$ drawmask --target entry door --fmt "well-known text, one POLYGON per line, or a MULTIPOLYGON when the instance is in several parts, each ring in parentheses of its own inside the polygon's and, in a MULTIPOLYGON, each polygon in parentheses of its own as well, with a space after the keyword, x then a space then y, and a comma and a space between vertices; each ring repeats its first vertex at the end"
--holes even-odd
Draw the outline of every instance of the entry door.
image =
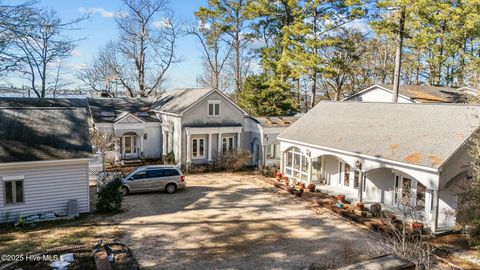
POLYGON ((123 153, 126 158, 133 157, 134 157, 136 153, 135 144, 135 136, 133 135, 125 135, 123 138, 123 153))

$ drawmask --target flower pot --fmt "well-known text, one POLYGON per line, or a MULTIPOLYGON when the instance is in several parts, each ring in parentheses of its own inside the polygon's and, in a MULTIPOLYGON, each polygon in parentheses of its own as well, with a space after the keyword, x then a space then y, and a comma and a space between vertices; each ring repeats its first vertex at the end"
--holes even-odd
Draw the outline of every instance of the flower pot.
POLYGON ((424 226, 424 224, 419 222, 413 222, 411 225, 412 229, 416 231, 419 231, 423 230, 424 226))
POLYGON ((308 185, 308 189, 310 192, 314 192, 316 188, 316 185, 314 184, 310 184, 308 185))
POLYGON ((281 182, 279 181, 281 180, 283 176, 282 173, 277 173, 276 176, 277 181, 281 182))
POLYGON ((356 206, 359 210, 363 210, 364 208, 364 204, 359 202, 359 203, 356 204, 356 206))
POLYGON ((284 183, 287 187, 289 185, 289 181, 288 177, 284 177, 283 179, 284 181, 284 183))
POLYGON ((336 196, 337 200, 339 200, 340 202, 344 202, 345 200, 345 195, 338 195, 336 196))
POLYGON ((299 185, 299 189, 300 189, 304 190, 305 188, 305 184, 304 183, 300 183, 299 185))

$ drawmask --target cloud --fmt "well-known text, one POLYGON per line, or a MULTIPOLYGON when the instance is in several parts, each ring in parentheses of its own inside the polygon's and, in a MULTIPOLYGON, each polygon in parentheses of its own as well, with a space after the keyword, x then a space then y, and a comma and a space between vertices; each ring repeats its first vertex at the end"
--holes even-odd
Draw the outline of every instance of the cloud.
POLYGON ((168 18, 163 17, 158 20, 153 22, 153 26, 160 29, 163 28, 171 28, 172 26, 172 21, 168 18))
POLYGON ((104 8, 98 7, 94 7, 88 8, 80 7, 78 10, 83 13, 98 14, 105 18, 112 18, 117 16, 121 16, 122 14, 111 11, 105 10, 104 8))
POLYGON ((74 57, 78 57, 83 55, 82 54, 80 50, 75 49, 71 51, 71 55, 74 57))

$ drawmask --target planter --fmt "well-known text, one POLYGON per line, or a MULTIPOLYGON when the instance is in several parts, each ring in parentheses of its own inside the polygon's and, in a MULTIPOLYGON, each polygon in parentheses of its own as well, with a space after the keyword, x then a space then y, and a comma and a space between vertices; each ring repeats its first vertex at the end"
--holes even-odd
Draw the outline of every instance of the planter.
POLYGON ((356 207, 360 210, 362 211, 364 208, 364 204, 360 202, 356 204, 356 207))
POLYGON ((304 190, 305 188, 305 184, 304 183, 300 183, 299 185, 299 189, 304 190))
POLYGON ((424 226, 424 224, 419 222, 414 222, 411 224, 412 230, 416 231, 420 231, 423 230, 424 226))
POLYGON ((344 202, 345 200, 345 195, 338 195, 336 196, 337 200, 339 200, 340 202, 344 202))
POLYGON ((276 175, 276 179, 279 183, 280 181, 281 180, 283 176, 282 173, 277 173, 276 175))
POLYGON ((289 185, 289 181, 288 177, 284 177, 283 179, 284 181, 284 183, 287 187, 289 185))
POLYGON ((316 185, 314 184, 309 184, 308 187, 309 192, 315 192, 316 188, 316 185))
POLYGON ((343 203, 338 203, 337 202, 336 207, 341 208, 343 208, 344 204, 343 206, 343 203))

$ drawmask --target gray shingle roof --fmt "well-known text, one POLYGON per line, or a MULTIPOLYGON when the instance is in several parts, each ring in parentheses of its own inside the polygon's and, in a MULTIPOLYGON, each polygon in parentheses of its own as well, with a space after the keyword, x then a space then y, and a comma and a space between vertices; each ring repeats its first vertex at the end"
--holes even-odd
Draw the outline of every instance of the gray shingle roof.
POLYGON ((6 97, 2 97, 0 100, 0 107, 13 107, 17 108, 26 107, 82 107, 86 108, 88 105, 86 98, 46 98, 42 99, 34 98, 28 98, 6 97))
POLYGON ((263 127, 288 127, 300 118, 300 116, 272 116, 270 117, 252 117, 258 123, 263 127))
MULTIPOLYGON (((430 102, 453 103, 465 103, 467 98, 465 94, 459 91, 454 88, 446 87, 441 87, 425 85, 401 85, 399 89, 399 93, 412 99, 417 101, 426 103, 430 102)), ((393 92, 393 85, 385 85, 381 84, 380 86, 385 88, 393 92)))
POLYGON ((56 160, 86 158, 92 157, 92 150, 88 130, 87 113, 85 108, 28 108, 28 104, 17 108, 0 108, 0 151, 0 162, 12 162, 35 161, 56 160))
POLYGON ((480 106, 448 104, 423 104, 348 102, 321 102, 278 136, 282 139, 285 139, 372 156, 405 163, 435 168, 440 166, 464 143, 479 126, 480 106))
POLYGON ((184 89, 178 89, 170 91, 165 93, 153 103, 152 108, 155 110, 170 113, 179 114, 183 112, 195 103, 213 90, 213 88, 186 88, 184 89))
POLYGON ((129 113, 146 122, 158 122, 160 121, 151 110, 150 111, 153 102, 151 99, 141 98, 88 98, 88 102, 91 114, 93 119, 95 123, 112 123, 116 121, 118 117, 125 113, 129 113))

